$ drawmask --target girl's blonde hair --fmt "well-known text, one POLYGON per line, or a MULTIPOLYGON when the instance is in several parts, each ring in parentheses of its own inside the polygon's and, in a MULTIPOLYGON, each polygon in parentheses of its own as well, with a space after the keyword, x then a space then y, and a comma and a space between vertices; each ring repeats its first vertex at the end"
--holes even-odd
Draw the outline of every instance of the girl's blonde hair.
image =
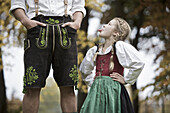
MULTIPOLYGON (((117 40, 121 40, 124 41, 124 40, 129 38, 131 33, 131 29, 129 25, 125 20, 121 18, 116 17, 113 19, 117 21, 117 27, 118 35, 117 40)), ((109 71, 111 72, 114 68, 114 64, 113 59, 114 49, 113 48, 115 47, 112 47, 112 54, 110 58, 109 71)))
MULTIPOLYGON (((114 18, 117 22, 117 24, 116 29, 118 33, 117 41, 120 40, 124 41, 126 39, 130 38, 131 30, 130 26, 129 25, 125 20, 121 18, 116 17, 114 18)), ((114 47, 112 47, 111 54, 112 54, 110 58, 109 71, 112 72, 114 68, 113 56, 114 54, 114 47)), ((96 58, 98 54, 98 50, 97 50, 95 55, 94 56, 93 61, 94 59, 94 64, 96 62, 96 58)), ((99 49, 103 44, 101 45, 99 45, 98 48, 99 49)))
POLYGON ((129 25, 125 20, 121 18, 116 17, 113 19, 117 21, 117 28, 119 35, 118 36, 118 40, 120 40, 124 41, 125 39, 129 39, 131 33, 131 29, 129 25))

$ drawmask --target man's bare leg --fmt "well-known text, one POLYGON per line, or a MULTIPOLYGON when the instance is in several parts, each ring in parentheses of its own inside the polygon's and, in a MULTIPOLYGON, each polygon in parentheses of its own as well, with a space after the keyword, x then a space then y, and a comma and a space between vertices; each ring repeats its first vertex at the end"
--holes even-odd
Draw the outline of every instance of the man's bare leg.
POLYGON ((24 96, 23 101, 23 113, 38 113, 39 104, 40 98, 39 100, 40 94, 40 92, 41 88, 29 88, 28 87, 27 92, 24 96))
POLYGON ((68 111, 68 113, 77 112, 77 102, 76 97, 74 91, 74 86, 69 86, 65 87, 60 87, 60 91, 61 101, 61 105, 62 111, 67 113, 68 111))

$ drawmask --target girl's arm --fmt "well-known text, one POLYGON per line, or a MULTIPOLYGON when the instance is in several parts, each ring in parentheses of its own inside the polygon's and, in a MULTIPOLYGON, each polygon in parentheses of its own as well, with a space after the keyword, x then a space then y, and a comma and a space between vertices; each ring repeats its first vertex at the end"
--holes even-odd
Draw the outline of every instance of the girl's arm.
POLYGON ((94 80, 95 72, 95 67, 93 59, 96 52, 97 48, 95 45, 94 47, 88 50, 88 52, 87 52, 85 57, 82 62, 80 66, 80 70, 82 77, 83 81, 88 85, 91 86, 94 80))
POLYGON ((124 80, 126 84, 127 83, 131 84, 131 85, 135 83, 139 75, 144 67, 144 63, 139 52, 131 45, 122 41, 118 41, 116 44, 116 53, 119 61, 121 65, 125 68, 129 69, 129 70, 128 74, 124 76, 124 80))

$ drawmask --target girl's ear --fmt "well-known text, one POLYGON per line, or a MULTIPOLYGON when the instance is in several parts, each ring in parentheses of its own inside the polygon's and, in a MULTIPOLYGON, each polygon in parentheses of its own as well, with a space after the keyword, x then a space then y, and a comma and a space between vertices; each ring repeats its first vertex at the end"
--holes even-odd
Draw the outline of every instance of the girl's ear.
POLYGON ((117 32, 113 32, 113 36, 116 37, 118 37, 119 33, 117 32))

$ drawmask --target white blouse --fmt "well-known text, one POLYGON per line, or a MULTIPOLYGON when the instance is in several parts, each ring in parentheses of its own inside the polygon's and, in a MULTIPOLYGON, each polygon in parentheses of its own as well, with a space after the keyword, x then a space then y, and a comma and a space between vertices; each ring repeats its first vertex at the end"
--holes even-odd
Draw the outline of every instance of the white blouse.
MULTIPOLYGON (((131 85, 135 83, 139 75, 144 67, 144 62, 142 60, 140 53, 131 45, 122 41, 117 41, 115 46, 116 50, 116 54, 118 58, 119 63, 125 68, 129 69, 129 71, 127 75, 124 75, 125 82, 131 84, 131 85)), ((86 54, 85 58, 83 60, 80 66, 80 72, 82 73, 82 77, 86 84, 90 86, 91 86, 94 80, 95 73, 96 69, 96 67, 93 60, 95 54, 97 50, 97 46, 93 46, 95 47, 90 48, 86 54)), ((99 54, 102 55, 106 54, 110 52, 112 48, 112 46, 109 46, 103 54, 102 49, 103 48, 99 49, 99 54)))
MULTIPOLYGON (((39 14, 41 14, 45 16, 63 16, 64 14, 64 0, 39 0, 38 13, 39 14)), ((35 15, 35 5, 34 0, 11 0, 11 6, 10 11, 9 11, 12 16, 12 10, 19 8, 22 8, 30 19, 34 17, 35 15), (28 9, 26 5, 26 3, 28 5, 28 9)), ((84 7, 85 5, 85 1, 83 0, 68 0, 68 15, 72 16, 72 14, 73 14, 77 11, 81 11, 85 17, 86 14, 86 11, 84 7)))

